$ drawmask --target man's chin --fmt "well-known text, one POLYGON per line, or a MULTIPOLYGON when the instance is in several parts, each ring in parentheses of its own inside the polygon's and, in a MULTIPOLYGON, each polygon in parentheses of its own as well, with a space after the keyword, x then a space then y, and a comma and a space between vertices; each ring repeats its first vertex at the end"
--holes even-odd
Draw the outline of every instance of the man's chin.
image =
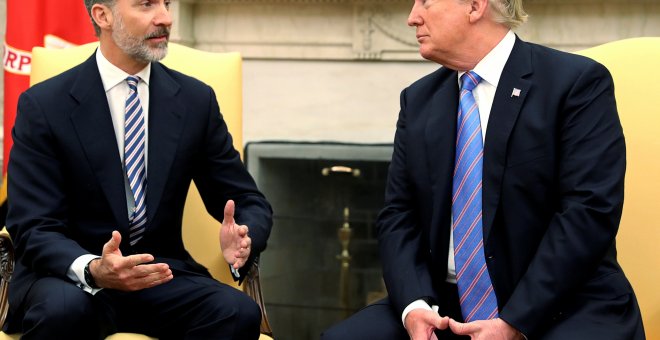
POLYGON ((149 61, 159 61, 166 57, 166 56, 168 52, 168 42, 166 41, 162 43, 157 44, 159 45, 158 46, 154 48, 150 48, 150 54, 151 60, 149 61))

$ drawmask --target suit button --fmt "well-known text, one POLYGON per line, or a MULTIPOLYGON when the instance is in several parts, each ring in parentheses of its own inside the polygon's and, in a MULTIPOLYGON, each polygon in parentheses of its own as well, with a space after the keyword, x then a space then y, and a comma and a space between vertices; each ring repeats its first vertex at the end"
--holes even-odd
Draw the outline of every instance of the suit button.
POLYGON ((487 255, 487 260, 491 261, 494 260, 494 256, 493 255, 489 255, 488 257, 487 255))

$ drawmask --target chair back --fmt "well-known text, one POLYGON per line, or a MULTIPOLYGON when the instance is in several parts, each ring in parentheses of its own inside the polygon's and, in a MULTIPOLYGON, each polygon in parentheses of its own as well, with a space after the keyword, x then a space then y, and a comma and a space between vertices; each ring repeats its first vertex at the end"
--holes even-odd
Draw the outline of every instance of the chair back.
POLYGON ((646 334, 649 339, 660 339, 660 291, 657 287, 660 282, 660 249, 658 245, 660 238, 660 174, 660 85, 660 37, 646 37, 616 41, 578 52, 599 62, 607 67, 613 76, 618 110, 625 136, 627 148, 627 164, 624 207, 617 243, 619 261, 635 290, 642 312, 646 334))
MULTIPOLYGON (((215 53, 198 50, 170 42, 168 56, 161 61, 168 67, 198 79, 212 87, 216 94, 223 117, 233 138, 234 146, 238 151, 242 150, 242 60, 239 53, 215 53)), ((219 241, 219 232, 220 224, 208 214, 194 184, 192 184, 188 195, 184 212, 183 225, 183 237, 186 248, 196 260, 207 268, 215 278, 234 287, 238 287, 232 278, 229 269, 220 252, 219 241)), ((98 46, 98 41, 79 46, 63 49, 55 49, 36 47, 32 50, 32 69, 30 79, 32 85, 47 79, 73 67, 90 57, 98 46)))

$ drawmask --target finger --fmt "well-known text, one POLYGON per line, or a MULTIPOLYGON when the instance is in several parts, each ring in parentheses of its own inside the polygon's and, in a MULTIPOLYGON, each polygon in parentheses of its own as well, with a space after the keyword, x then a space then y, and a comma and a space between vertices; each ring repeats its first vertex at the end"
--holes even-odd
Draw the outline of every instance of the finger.
POLYGON ((445 316, 435 320, 434 326, 438 329, 443 330, 445 330, 448 326, 450 318, 445 316))
POLYGON ((470 323, 460 323, 450 318, 449 322, 449 326, 452 332, 457 335, 469 335, 475 331, 475 325, 470 323))
POLYGON ((239 269, 245 264, 246 260, 243 258, 236 258, 236 260, 234 264, 233 265, 234 269, 239 269))
POLYGON ((250 253, 249 249, 242 249, 234 253, 234 257, 238 259, 246 259, 249 257, 250 253))
POLYGON ((121 234, 117 231, 116 230, 112 232, 112 234, 110 240, 104 244, 102 252, 102 255, 104 255, 116 252, 119 248, 119 246, 121 242, 121 234))
POLYGON ((151 285, 153 286, 151 287, 158 285, 163 284, 172 280, 173 278, 173 274, 170 273, 170 275, 164 277, 159 280, 152 281, 151 285))
POLYGON ((429 339, 431 335, 429 334, 433 334, 433 330, 426 327, 414 327, 413 331, 409 333, 411 340, 425 340, 429 339))
POLYGON ((228 200, 225 206, 224 211, 224 215, 223 224, 232 224, 235 222, 234 220, 235 204, 233 200, 228 200))
POLYGON ((167 264, 159 263, 157 264, 153 264, 141 265, 133 267, 132 269, 134 273, 135 277, 145 277, 155 275, 166 276, 172 274, 171 270, 167 264))
POLYGON ((238 235, 242 237, 245 237, 248 233, 249 230, 247 226, 243 225, 240 225, 238 229, 238 235))
POLYGON ((142 287, 146 288, 151 287, 165 283, 169 281, 173 278, 173 273, 169 269, 163 272, 156 272, 146 276, 139 278, 140 283, 138 284, 142 287))
POLYGON ((144 264, 154 261, 154 257, 150 254, 137 254, 135 255, 131 255, 124 258, 125 259, 125 263, 127 267, 133 267, 144 264))

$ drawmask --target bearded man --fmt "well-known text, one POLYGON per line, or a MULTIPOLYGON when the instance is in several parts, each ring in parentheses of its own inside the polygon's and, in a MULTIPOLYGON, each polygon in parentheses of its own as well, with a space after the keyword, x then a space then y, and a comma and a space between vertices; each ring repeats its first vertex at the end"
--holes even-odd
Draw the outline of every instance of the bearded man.
POLYGON ((163 339, 255 339, 259 337, 260 312, 258 306, 243 293, 213 279, 205 268, 193 260, 184 248, 181 236, 182 213, 191 180, 196 182, 208 211, 222 224, 220 237, 223 254, 235 277, 241 280, 257 255, 265 248, 272 223, 272 210, 241 162, 211 88, 197 80, 167 68, 157 61, 165 57, 172 22, 169 10, 170 0, 84 0, 100 42, 98 50, 83 63, 26 91, 19 99, 17 119, 13 131, 14 145, 10 155, 8 192, 10 198, 7 226, 16 246, 16 269, 9 291, 10 305, 7 332, 23 332, 23 339, 100 339, 117 332, 136 332, 163 339))

